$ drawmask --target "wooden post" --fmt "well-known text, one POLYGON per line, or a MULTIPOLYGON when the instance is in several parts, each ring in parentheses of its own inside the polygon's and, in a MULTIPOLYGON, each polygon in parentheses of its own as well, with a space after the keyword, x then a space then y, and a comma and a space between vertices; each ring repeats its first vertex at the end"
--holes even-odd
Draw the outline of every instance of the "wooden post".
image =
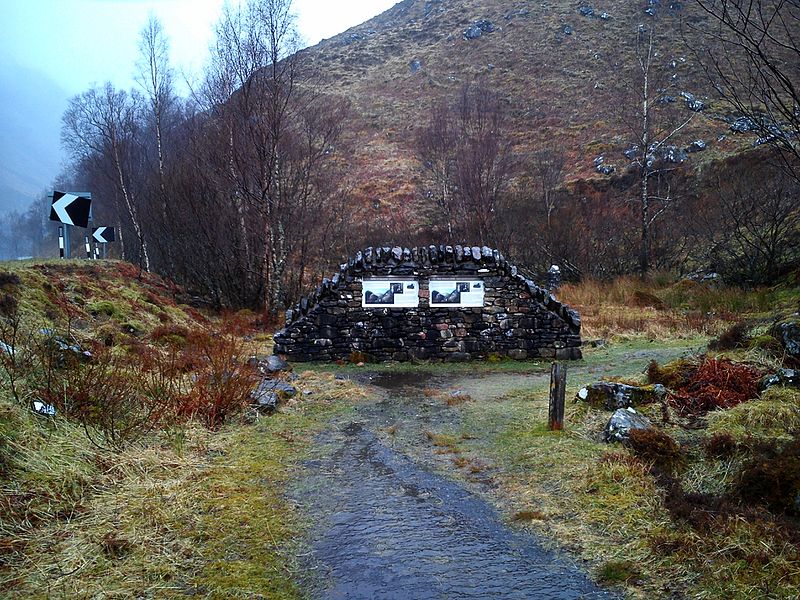
POLYGON ((548 424, 549 429, 556 431, 563 429, 563 423, 565 407, 566 376, 567 370, 566 365, 557 362, 553 362, 551 368, 550 396, 549 401, 548 424))

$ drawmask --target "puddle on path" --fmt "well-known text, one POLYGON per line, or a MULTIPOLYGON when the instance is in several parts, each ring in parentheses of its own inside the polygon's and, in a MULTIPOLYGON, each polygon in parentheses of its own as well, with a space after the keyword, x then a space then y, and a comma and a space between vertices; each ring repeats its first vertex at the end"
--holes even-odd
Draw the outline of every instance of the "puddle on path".
POLYGON ((594 585, 569 559, 544 549, 531 534, 507 526, 491 505, 459 484, 433 472, 389 445, 376 432, 394 422, 414 423, 414 428, 453 417, 440 401, 427 401, 418 394, 404 394, 402 387, 424 387, 418 374, 399 374, 388 383, 393 397, 362 405, 354 418, 337 424, 321 436, 319 444, 327 449, 327 457, 307 463, 308 473, 293 494, 316 523, 310 543, 313 553, 306 567, 308 576, 303 585, 312 598, 321 600, 390 599, 477 599, 498 598, 521 599, 595 599, 615 597, 594 585))

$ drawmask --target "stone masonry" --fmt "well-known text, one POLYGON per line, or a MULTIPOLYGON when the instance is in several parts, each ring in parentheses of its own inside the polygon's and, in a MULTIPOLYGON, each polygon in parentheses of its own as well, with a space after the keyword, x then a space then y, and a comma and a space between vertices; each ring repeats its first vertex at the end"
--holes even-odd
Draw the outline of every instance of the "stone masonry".
POLYGON ((304 298, 286 314, 286 327, 275 334, 275 353, 296 361, 323 361, 352 358, 359 359, 408 361, 414 359, 462 361, 496 355, 519 359, 581 359, 580 316, 576 311, 559 302, 548 292, 523 277, 498 251, 484 246, 432 246, 415 248, 368 248, 359 252, 330 279, 325 278, 312 296, 304 298), (362 279, 392 277, 414 278, 419 282, 419 306, 415 308, 385 308, 361 307, 362 279), (472 279, 484 281, 484 308, 430 307, 428 281, 436 277, 472 279))

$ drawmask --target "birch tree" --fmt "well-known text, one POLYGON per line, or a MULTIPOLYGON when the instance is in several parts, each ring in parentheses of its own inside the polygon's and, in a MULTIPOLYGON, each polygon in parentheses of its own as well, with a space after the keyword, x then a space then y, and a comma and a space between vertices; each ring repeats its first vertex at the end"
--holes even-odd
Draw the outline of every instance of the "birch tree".
POLYGON ((135 175, 140 154, 137 147, 138 143, 139 124, 137 120, 137 96, 114 88, 110 82, 101 88, 93 88, 71 99, 62 120, 62 143, 75 161, 85 161, 96 164, 106 161, 110 168, 100 168, 119 197, 137 238, 141 266, 149 272, 150 266, 147 241, 141 217, 135 175))

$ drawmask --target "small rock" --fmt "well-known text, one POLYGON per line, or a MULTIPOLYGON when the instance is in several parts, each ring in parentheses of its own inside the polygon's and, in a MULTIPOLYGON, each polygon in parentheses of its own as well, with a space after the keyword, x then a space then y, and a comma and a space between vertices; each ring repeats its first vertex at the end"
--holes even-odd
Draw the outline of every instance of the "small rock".
POLYGON ((794 369, 782 368, 775 373, 766 375, 762 378, 759 384, 759 391, 762 392, 775 385, 780 385, 794 387, 800 387, 800 371, 794 369))
POLYGON ((603 408, 607 410, 612 410, 653 403, 662 401, 666 396, 666 388, 659 384, 641 387, 611 382, 598 382, 582 388, 586 391, 585 398, 579 395, 577 399, 582 400, 596 408, 603 408))
POLYGON ((289 363, 276 355, 272 355, 267 358, 266 363, 266 368, 270 373, 274 373, 290 369, 289 363))
POLYGON ((278 404, 279 398, 278 394, 274 392, 268 392, 255 399, 256 404, 256 408, 260 410, 271 411, 276 409, 278 404))
POLYGON ((50 416, 56 416, 56 408, 53 406, 40 401, 34 401, 32 404, 34 412, 41 415, 50 416))
POLYGON ((707 105, 701 101, 696 99, 686 100, 686 104, 689 109, 694 112, 701 112, 707 108, 707 105))
POLYGON ((611 15, 607 12, 602 12, 599 16, 600 19, 603 20, 609 20, 611 19, 611 15))
POLYGON ((569 25, 565 25, 563 28, 563 33, 566 35, 571 35, 573 32, 573 30, 571 26, 569 25))
POLYGON ((604 441, 608 443, 613 442, 619 442, 623 443, 629 441, 631 430, 645 430, 653 427, 648 419, 630 407, 628 408, 621 408, 614 412, 604 429, 603 436, 604 441))
POLYGON ((656 12, 656 11, 654 8, 650 7, 644 10, 645 13, 650 16, 655 16, 656 12))
POLYGON ((662 95, 657 101, 661 104, 675 103, 677 100, 674 96, 666 95, 662 95))
POLYGON ((578 12, 582 15, 586 17, 590 17, 594 16, 594 11, 593 7, 586 5, 585 6, 581 6, 578 10, 578 12))
POLYGON ((415 73, 419 71, 422 67, 422 62, 418 59, 413 59, 409 64, 409 66, 411 73, 415 73))

